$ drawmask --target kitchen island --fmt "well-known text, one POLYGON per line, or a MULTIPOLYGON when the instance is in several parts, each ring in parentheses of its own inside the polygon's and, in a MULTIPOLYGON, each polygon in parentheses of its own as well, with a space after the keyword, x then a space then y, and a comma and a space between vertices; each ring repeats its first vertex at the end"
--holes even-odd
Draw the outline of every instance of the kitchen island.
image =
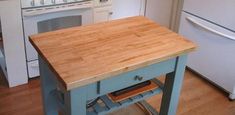
POLYGON ((160 115, 174 115, 176 111, 186 63, 187 54, 196 48, 195 44, 179 35, 141 16, 123 19, 91 25, 60 30, 31 36, 30 41, 38 52, 39 56, 42 91, 44 110, 45 115, 54 115, 58 114, 58 109, 67 115, 105 114, 112 111, 129 105, 159 93, 163 90, 163 94, 160 115), (157 84, 161 87, 135 96, 117 103, 110 100, 106 94, 149 80, 155 79, 157 77, 166 74, 165 85, 157 84), (96 103, 91 109, 87 109, 87 101, 100 97, 105 106, 101 106, 96 103))

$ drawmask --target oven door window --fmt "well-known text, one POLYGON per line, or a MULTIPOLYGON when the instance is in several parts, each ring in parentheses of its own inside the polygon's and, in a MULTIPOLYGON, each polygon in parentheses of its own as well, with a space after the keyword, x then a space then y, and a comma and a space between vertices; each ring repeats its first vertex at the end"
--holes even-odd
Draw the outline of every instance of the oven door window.
POLYGON ((81 26, 91 24, 93 23, 93 10, 90 8, 86 9, 80 9, 74 10, 62 11, 50 13, 40 14, 42 15, 24 16, 23 18, 24 32, 25 38, 26 50, 27 62, 30 62, 38 59, 38 55, 36 51, 31 44, 28 39, 28 36, 35 34, 40 33, 48 32, 60 29, 78 26, 81 26))
POLYGON ((47 20, 41 21, 37 23, 38 31, 38 33, 48 32, 51 31, 67 28, 71 27, 80 26, 82 25, 82 16, 80 15, 78 16, 71 16, 63 17, 55 18, 47 20))

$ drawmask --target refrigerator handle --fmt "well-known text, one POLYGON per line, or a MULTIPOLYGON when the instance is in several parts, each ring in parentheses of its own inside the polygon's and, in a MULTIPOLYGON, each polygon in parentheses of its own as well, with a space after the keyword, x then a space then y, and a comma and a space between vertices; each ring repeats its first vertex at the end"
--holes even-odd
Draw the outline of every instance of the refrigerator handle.
POLYGON ((231 40, 235 40, 235 36, 232 36, 225 34, 213 29, 206 26, 198 22, 194 19, 189 17, 186 17, 187 20, 192 23, 208 31, 223 37, 227 38, 231 40))

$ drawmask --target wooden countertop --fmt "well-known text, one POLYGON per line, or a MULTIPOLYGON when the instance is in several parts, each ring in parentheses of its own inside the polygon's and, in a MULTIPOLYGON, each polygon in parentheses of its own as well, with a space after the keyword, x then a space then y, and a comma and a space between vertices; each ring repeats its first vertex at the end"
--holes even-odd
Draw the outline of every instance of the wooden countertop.
POLYGON ((187 53, 195 49, 196 45, 190 41, 164 27, 160 26, 144 17, 140 16, 124 19, 84 26, 71 28, 30 36, 30 41, 39 53, 46 61, 67 90, 70 90, 82 86, 129 71, 146 66, 165 60, 187 53))

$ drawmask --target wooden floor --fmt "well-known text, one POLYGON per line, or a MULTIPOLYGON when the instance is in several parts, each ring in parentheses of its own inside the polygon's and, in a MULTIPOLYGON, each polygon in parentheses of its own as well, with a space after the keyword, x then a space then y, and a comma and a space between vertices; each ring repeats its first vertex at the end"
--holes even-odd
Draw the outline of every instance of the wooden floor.
MULTIPOLYGON (((179 107, 178 108, 177 115, 235 115, 235 101, 229 101, 226 94, 222 92, 218 89, 204 80, 200 78, 194 74, 188 71, 186 71, 183 87, 180 99, 179 107)), ((0 76, 0 115, 43 115, 42 108, 40 89, 40 82, 38 78, 34 79, 31 79, 28 85, 24 85, 13 88, 8 88, 6 83, 2 76, 0 76)), ((112 115, 143 115, 143 113, 139 110, 137 106, 133 105, 131 107, 120 110, 117 112, 112 113, 112 115)), ((161 95, 158 95, 149 99, 148 98, 148 102, 158 110, 160 105, 161 95)))

